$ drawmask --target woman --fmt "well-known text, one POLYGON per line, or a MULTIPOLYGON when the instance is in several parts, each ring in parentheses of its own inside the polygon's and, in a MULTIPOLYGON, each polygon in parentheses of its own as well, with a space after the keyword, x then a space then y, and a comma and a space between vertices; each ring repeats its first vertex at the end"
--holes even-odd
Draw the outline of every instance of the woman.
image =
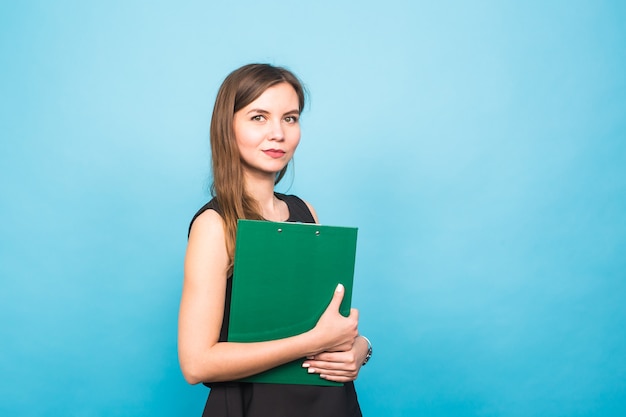
POLYGON ((194 216, 190 228, 179 320, 179 359, 185 379, 192 384, 203 382, 212 388, 203 414, 207 416, 361 416, 353 383, 361 367, 372 353, 368 339, 358 335, 358 313, 354 308, 348 318, 338 312, 343 295, 343 287, 338 285, 332 300, 314 328, 307 332, 284 339, 254 343, 227 342, 228 322, 237 218, 280 221, 318 222, 315 212, 310 205, 297 197, 274 193, 274 186, 283 176, 300 140, 299 116, 304 106, 304 90, 298 79, 290 72, 282 68, 263 64, 251 64, 235 70, 224 81, 217 96, 210 127, 213 177, 212 193, 215 197, 194 216), (231 382, 294 360, 303 357, 303 367, 325 379, 345 383, 335 387, 231 382))

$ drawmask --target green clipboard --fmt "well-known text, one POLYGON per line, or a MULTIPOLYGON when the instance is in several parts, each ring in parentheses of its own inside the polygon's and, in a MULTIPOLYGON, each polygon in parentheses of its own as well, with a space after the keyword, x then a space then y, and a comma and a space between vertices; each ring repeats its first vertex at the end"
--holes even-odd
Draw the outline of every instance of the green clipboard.
MULTIPOLYGON (((346 289, 340 309, 341 314, 348 316, 350 312, 356 250, 357 228, 326 226, 316 224, 239 220, 237 233, 229 323, 228 340, 235 342, 254 342, 272 340, 293 336, 307 331, 313 328, 331 300, 338 283, 342 283, 346 289)), ((251 382, 336 386, 343 384, 321 379, 318 374, 310 374, 302 366, 303 358, 241 380, 251 382)))

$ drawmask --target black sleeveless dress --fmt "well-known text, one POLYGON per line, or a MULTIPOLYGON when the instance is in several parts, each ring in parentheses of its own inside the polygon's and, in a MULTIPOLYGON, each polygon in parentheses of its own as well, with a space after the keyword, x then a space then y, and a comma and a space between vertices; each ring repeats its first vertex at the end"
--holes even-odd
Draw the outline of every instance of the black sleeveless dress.
MULTIPOLYGON (((346 383, 342 386, 332 387, 283 384, 271 384, 240 382, 222 382, 206 384, 211 389, 203 413, 203 417, 338 417, 362 417, 353 382, 346 383)), ((289 210, 289 222, 315 223, 315 221, 305 202, 295 196, 276 193, 276 197, 285 202, 289 210)), ((227 341, 232 285, 232 276, 227 281, 225 309, 219 341, 227 341)), ((208 209, 212 209, 221 214, 217 199, 213 199, 198 211, 192 220, 208 209)))

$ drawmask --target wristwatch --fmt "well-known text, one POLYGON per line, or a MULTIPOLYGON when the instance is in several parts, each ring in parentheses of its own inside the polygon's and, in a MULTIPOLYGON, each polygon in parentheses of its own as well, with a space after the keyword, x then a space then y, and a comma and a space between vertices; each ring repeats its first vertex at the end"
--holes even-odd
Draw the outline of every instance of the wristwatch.
POLYGON ((366 356, 362 364, 362 366, 366 365, 367 363, 370 359, 372 355, 373 349, 372 350, 372 345, 370 341, 367 337, 360 335, 368 344, 368 351, 366 356))

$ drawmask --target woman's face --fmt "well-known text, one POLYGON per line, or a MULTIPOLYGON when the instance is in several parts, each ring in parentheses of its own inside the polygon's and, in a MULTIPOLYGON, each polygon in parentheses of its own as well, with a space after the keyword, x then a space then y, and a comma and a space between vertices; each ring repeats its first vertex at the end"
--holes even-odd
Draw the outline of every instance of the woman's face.
POLYGON ((295 89, 288 83, 281 83, 267 89, 253 102, 236 112, 234 116, 234 132, 244 170, 249 174, 274 176, 287 165, 294 153, 300 140, 299 109, 299 101, 295 89))

